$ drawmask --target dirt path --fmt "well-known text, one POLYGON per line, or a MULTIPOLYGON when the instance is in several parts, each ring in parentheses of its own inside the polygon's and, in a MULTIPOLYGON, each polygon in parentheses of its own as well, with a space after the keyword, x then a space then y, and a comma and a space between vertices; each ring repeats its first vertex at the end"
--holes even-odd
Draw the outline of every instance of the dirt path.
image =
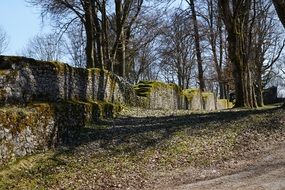
POLYGON ((236 189, 256 190, 257 189, 272 189, 277 190, 285 189, 285 143, 270 149, 264 152, 260 157, 255 160, 252 160, 252 164, 249 166, 244 168, 240 171, 233 174, 220 177, 212 179, 184 185, 179 186, 175 187, 171 187, 171 189, 182 190, 187 190, 189 189, 194 190, 217 189, 221 190, 236 189))

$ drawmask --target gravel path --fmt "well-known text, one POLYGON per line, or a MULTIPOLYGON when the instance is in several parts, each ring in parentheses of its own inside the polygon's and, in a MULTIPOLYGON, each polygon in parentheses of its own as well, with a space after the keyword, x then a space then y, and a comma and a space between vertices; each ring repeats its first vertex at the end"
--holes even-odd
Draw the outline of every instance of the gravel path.
POLYGON ((187 189, 196 190, 217 189, 221 190, 236 189, 250 190, 263 189, 281 190, 285 189, 285 143, 276 147, 272 147, 268 150, 263 153, 260 157, 255 160, 252 159, 251 165, 236 173, 208 180, 196 182, 197 183, 188 184, 175 187, 171 187, 171 189, 182 190, 189 190, 187 189))

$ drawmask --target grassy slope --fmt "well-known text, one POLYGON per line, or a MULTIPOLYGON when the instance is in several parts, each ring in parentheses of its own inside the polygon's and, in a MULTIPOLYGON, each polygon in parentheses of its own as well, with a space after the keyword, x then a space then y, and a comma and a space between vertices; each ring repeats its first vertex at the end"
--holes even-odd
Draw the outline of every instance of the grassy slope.
POLYGON ((225 161, 231 158, 244 155, 251 152, 256 151, 275 142, 285 140, 285 120, 284 109, 267 109, 250 111, 246 110, 239 110, 198 114, 185 111, 178 112, 150 111, 135 109, 125 111, 121 117, 113 121, 109 121, 99 126, 90 126, 82 130, 80 138, 75 147, 39 154, 25 158, 0 169, 0 189, 56 189, 60 188, 69 189, 116 189, 129 187, 135 189, 146 187, 159 176, 159 172, 167 172, 191 166, 207 166, 225 161))

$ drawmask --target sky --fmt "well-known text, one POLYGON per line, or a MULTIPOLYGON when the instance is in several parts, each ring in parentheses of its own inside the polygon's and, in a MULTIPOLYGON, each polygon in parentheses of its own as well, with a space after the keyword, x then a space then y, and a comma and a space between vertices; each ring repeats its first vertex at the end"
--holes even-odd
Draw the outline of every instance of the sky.
POLYGON ((43 23, 40 15, 40 11, 38 8, 32 7, 25 2, 25 0, 0 0, 0 27, 7 33, 9 40, 9 45, 7 50, 2 54, 9 55, 14 55, 19 54, 24 47, 31 38, 38 34, 44 33, 48 33, 50 29, 47 21, 43 23))
POLYGON ((3 54, 8 55, 19 55, 30 39, 35 36, 45 33, 49 33, 51 30, 51 26, 50 28, 49 23, 46 19, 43 24, 40 14, 40 9, 35 7, 30 6, 25 0, 0 0, 0 27, 7 33, 9 40, 9 45, 7 49, 3 54))

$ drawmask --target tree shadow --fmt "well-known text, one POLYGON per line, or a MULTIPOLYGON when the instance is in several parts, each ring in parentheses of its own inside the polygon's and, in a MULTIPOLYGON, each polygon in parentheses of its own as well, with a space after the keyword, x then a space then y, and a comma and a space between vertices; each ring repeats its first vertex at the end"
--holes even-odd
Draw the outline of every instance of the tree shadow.
MULTIPOLYGON (((205 114, 194 114, 178 116, 152 117, 142 117, 144 118, 129 117, 119 118, 102 122, 98 125, 91 126, 81 129, 79 137, 76 141, 76 143, 69 147, 72 150, 79 146, 88 144, 89 143, 97 143, 100 148, 109 151, 113 155, 124 153, 131 153, 135 154, 148 148, 158 145, 166 140, 170 139, 179 132, 186 130, 189 135, 201 135, 203 129, 211 127, 211 135, 215 135, 215 132, 219 131, 221 127, 225 127, 224 124, 258 114, 271 113, 278 108, 267 110, 255 110, 233 111, 214 112, 205 114), (209 123, 216 123, 220 123, 220 125, 209 126, 209 123)), ((264 125, 258 126, 265 128, 271 126, 264 125)))

